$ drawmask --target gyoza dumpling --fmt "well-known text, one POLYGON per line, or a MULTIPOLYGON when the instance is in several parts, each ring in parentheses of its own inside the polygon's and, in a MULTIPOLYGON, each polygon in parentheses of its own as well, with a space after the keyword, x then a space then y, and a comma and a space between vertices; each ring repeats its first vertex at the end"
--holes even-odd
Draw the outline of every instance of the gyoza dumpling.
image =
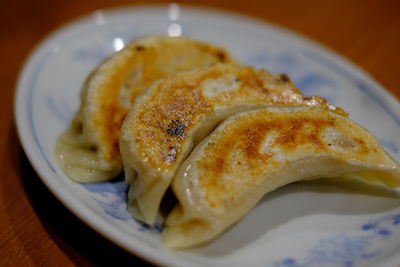
POLYGON ((352 173, 362 178, 374 176, 383 183, 400 186, 400 167, 381 147, 375 138, 364 129, 348 119, 321 109, 306 107, 282 107, 249 111, 233 116, 225 121, 211 134, 196 147, 186 161, 182 164, 173 180, 172 188, 179 202, 167 218, 162 237, 163 244, 170 248, 183 248, 201 244, 214 238, 243 216, 267 193, 289 183, 301 180, 336 177, 346 173, 352 173))
POLYGON ((136 39, 119 52, 103 61, 88 77, 81 92, 81 106, 74 118, 71 126, 58 140, 56 150, 57 157, 66 174, 76 181, 85 182, 92 182, 110 179, 119 174, 123 168, 119 150, 119 137, 120 127, 130 107, 137 95, 155 81, 169 74, 190 69, 194 67, 205 66, 216 63, 232 63, 232 60, 226 52, 219 48, 183 37, 150 36, 136 39))
POLYGON ((193 146, 206 136, 216 125, 227 117, 242 111, 265 105, 316 106, 328 109, 341 114, 345 114, 342 110, 329 105, 322 99, 318 97, 304 97, 293 85, 285 75, 275 75, 263 70, 256 70, 250 67, 219 64, 210 67, 198 69, 168 77, 154 85, 139 96, 129 113, 121 129, 120 148, 124 164, 126 180, 131 185, 128 196, 128 207, 134 217, 150 224, 155 222, 160 202, 178 167, 190 152, 193 146))

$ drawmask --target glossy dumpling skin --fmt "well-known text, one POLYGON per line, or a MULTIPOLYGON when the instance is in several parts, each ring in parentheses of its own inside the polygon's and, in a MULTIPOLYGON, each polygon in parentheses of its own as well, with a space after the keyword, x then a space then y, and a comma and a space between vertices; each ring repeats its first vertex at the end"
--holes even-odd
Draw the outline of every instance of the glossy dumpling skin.
POLYGON ((56 154, 60 164, 67 175, 78 182, 92 182, 110 179, 119 174, 123 169, 119 148, 119 135, 121 125, 136 96, 155 81, 170 74, 216 63, 232 63, 233 61, 225 51, 219 48, 184 37, 147 36, 138 39, 129 44, 123 49, 101 63, 88 77, 82 89, 80 107, 74 118, 70 127, 58 140, 56 148, 56 154))
POLYGON ((178 201, 177 205, 166 219, 166 226, 162 235, 163 244, 170 248, 184 248, 198 245, 213 239, 244 215, 267 193, 289 183, 301 180, 335 177, 348 173, 352 173, 360 176, 367 175, 374 176, 384 183, 400 186, 400 167, 381 147, 375 138, 364 129, 348 119, 321 109, 306 107, 283 107, 256 110, 242 113, 228 119, 194 149, 188 158, 182 165, 173 180, 172 187, 178 201))
POLYGON ((121 129, 120 148, 124 164, 126 180, 130 185, 128 197, 128 207, 134 217, 147 223, 151 224, 155 221, 161 200, 179 166, 191 151, 192 147, 204 138, 216 125, 227 117, 242 111, 261 106, 279 106, 283 105, 296 106, 318 106, 345 115, 342 110, 329 105, 320 97, 305 97, 295 88, 286 75, 275 75, 265 70, 257 70, 249 67, 220 64, 205 68, 201 68, 171 76, 154 85, 139 97, 130 111, 121 129))

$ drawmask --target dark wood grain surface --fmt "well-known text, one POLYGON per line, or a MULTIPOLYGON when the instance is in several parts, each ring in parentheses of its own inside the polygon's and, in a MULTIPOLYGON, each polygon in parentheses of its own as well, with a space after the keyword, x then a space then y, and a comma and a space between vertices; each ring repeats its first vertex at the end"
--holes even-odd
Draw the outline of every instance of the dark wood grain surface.
MULTIPOLYGON (((129 264, 135 266, 141 266, 144 262, 109 242, 80 221, 61 204, 47 189, 41 181, 26 158, 19 142, 14 124, 13 105, 15 85, 20 70, 26 58, 38 42, 56 29, 78 17, 89 14, 95 10, 119 6, 155 3, 171 3, 167 1, 151 1, 61 0, 57 1, 41 0, 36 1, 22 0, 0 2, 0 75, 1 89, 0 172, 0 266, 85 266, 129 264)), ((351 0, 324 1, 314 0, 297 1, 293 0, 269 1, 258 1, 254 0, 240 1, 206 0, 204 1, 182 1, 177 3, 217 8, 247 14, 286 27, 321 43, 347 58, 366 71, 396 97, 400 100, 400 14, 400 1, 367 0, 363 1, 351 0)))

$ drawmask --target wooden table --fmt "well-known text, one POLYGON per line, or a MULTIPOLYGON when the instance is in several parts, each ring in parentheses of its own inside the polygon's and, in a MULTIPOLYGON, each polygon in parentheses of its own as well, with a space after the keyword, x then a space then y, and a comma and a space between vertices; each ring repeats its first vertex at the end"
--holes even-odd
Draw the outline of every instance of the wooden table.
MULTIPOLYGON (((0 54, 1 108, 0 155, 1 159, 0 192, 0 266, 22 266, 115 265, 119 263, 139 264, 143 262, 138 258, 129 254, 103 238, 81 222, 64 207, 56 199, 45 187, 27 160, 19 142, 13 120, 13 101, 16 79, 25 59, 37 43, 53 30, 78 17, 97 10, 120 5, 141 4, 150 2, 141 1, 72 0, 46 1, 13 0, 0 2, 0 54)), ((254 16, 287 27, 327 46, 356 63, 396 96, 400 99, 400 2, 396 0, 343 0, 327 1, 311 0, 297 1, 293 0, 267 1, 248 0, 244 1, 206 0, 202 1, 181 1, 184 3, 231 10, 254 16)))

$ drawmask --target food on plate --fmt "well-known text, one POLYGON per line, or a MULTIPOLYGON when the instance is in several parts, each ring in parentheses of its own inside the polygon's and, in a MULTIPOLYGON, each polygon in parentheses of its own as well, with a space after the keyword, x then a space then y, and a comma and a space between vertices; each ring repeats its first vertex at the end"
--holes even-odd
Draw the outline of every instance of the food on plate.
POLYGON ((347 115, 344 111, 328 104, 321 97, 305 97, 296 89, 286 75, 274 75, 265 70, 257 70, 250 67, 234 65, 218 64, 212 66, 195 69, 170 76, 157 82, 139 96, 126 118, 121 129, 120 140, 120 149, 123 160, 126 180, 130 185, 128 196, 128 208, 135 218, 150 224, 155 222, 159 209, 159 205, 177 170, 182 162, 189 154, 194 146, 213 130, 216 125, 228 117, 243 111, 263 106, 306 106, 319 107, 336 113, 340 115, 347 115))
POLYGON ((80 182, 92 182, 105 180, 115 177, 123 170, 118 141, 120 128, 125 116, 137 95, 155 81, 172 73, 188 70, 194 67, 205 66, 216 63, 234 63, 226 51, 220 48, 184 37, 146 36, 133 41, 120 51, 103 61, 88 77, 82 89, 81 96, 81 105, 74 118, 70 127, 59 139, 56 146, 56 153, 58 161, 66 174, 73 179, 80 182))
POLYGON ((96 182, 110 179, 125 171, 125 180, 130 186, 128 194, 128 209, 135 219, 148 224, 154 224, 160 209, 161 201, 171 184, 177 203, 167 216, 161 242, 168 248, 179 249, 200 245, 214 239, 248 212, 267 193, 292 182, 325 178, 342 177, 362 179, 370 183, 380 183, 389 187, 400 187, 400 166, 382 148, 375 138, 367 131, 347 118, 346 112, 329 104, 319 96, 306 97, 300 93, 285 74, 276 75, 267 71, 237 64, 223 49, 184 37, 148 36, 135 40, 120 51, 102 62, 88 77, 81 91, 81 104, 69 128, 58 139, 55 152, 60 165, 69 177, 79 182, 96 182))
POLYGON ((259 109, 240 113, 229 118, 218 126, 214 131, 195 148, 185 162, 180 167, 171 185, 179 202, 167 218, 162 237, 163 244, 170 248, 184 248, 198 245, 213 239, 237 221, 253 207, 265 194, 289 183, 302 180, 335 177, 348 173, 370 181, 370 177, 379 177, 379 181, 389 186, 400 186, 400 167, 382 148, 378 142, 369 132, 350 120, 324 109, 307 107, 283 107, 259 109))

